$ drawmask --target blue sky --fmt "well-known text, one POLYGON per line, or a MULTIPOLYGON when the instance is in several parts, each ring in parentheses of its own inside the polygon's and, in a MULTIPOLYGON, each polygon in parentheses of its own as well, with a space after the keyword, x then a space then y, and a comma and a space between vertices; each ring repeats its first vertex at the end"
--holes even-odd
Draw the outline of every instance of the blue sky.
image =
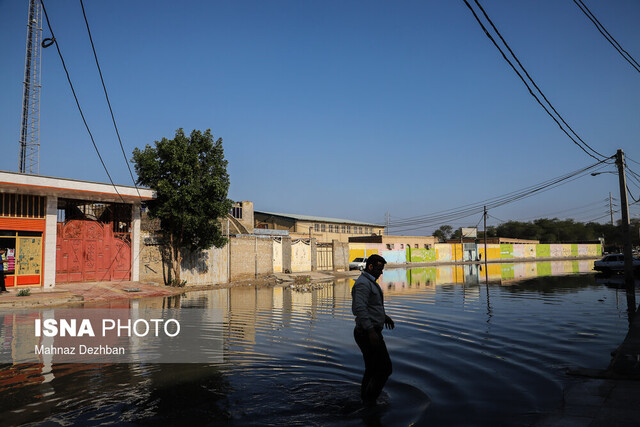
MULTIPOLYGON (((487 38, 462 1, 278 1, 85 1, 85 8, 127 157, 133 149, 173 135, 176 129, 211 129, 216 137, 222 137, 229 168, 232 200, 253 200, 256 209, 384 223, 387 211, 393 220, 446 210, 518 190, 594 163, 547 116, 487 38)), ((640 161, 640 75, 611 47, 571 0, 482 1, 483 6, 517 55, 556 108, 584 140, 600 152, 612 156, 619 147, 633 160, 640 161)), ((42 66, 40 175, 108 182, 79 115, 54 46, 42 51, 42 66)), ((45 6, 90 127, 115 183, 132 185, 112 124, 93 59, 79 1, 47 0, 45 6)), ((0 170, 17 171, 28 0, 0 0, 0 145, 0 170)), ((616 175, 587 176, 551 191, 492 210, 491 225, 499 219, 529 220, 536 216, 554 216, 588 220, 606 215, 609 191, 619 198, 616 175)), ((640 2, 625 0, 584 0, 600 21, 630 54, 640 61, 640 2)), ((481 218, 477 215, 451 223, 454 227, 475 225, 481 218)), ((640 184, 629 183, 635 198, 640 197, 640 184)), ((416 232, 428 234, 437 226, 416 232)), ((640 164, 629 165, 640 174, 640 164)), ((640 212, 635 204, 632 217, 640 212)))

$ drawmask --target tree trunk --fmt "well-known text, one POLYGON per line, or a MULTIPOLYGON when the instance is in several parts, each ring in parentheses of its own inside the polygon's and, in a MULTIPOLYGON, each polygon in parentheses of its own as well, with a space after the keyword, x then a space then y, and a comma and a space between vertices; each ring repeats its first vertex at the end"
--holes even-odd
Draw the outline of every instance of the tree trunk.
POLYGON ((173 279, 171 285, 179 285, 181 282, 181 267, 182 255, 180 249, 180 243, 178 239, 174 239, 173 233, 170 236, 170 242, 171 264, 173 275, 173 279))

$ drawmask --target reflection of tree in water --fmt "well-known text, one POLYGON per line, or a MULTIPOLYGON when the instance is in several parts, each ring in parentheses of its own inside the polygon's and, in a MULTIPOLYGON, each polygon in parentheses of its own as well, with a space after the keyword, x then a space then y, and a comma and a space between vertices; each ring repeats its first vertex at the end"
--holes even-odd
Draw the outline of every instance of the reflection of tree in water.
POLYGON ((576 274, 578 275, 554 276, 546 276, 521 280, 509 286, 502 287, 506 292, 517 293, 524 291, 535 291, 542 294, 551 294, 576 292, 588 288, 601 287, 596 283, 594 274, 576 274))

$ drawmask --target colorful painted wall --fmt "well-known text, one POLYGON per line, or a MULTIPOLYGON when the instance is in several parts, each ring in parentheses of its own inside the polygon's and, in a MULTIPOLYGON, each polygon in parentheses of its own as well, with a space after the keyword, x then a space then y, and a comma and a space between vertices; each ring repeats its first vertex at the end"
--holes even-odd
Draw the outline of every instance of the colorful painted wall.
MULTIPOLYGON (((477 244, 479 260, 500 260, 546 258, 565 258, 591 256, 596 257, 601 256, 601 244, 488 244, 486 252, 483 244, 477 244)), ((365 257, 375 253, 381 255, 390 263, 403 263, 410 262, 414 263, 437 262, 454 262, 462 259, 462 244, 440 243, 436 244, 430 249, 413 249, 409 247, 403 250, 387 250, 385 245, 369 243, 349 243, 349 261, 357 257, 365 257)))
POLYGON ((395 290, 416 285, 436 285, 456 283, 463 283, 474 276, 482 281, 486 278, 492 282, 508 283, 530 278, 592 272, 593 260, 559 260, 557 261, 509 263, 492 263, 487 265, 486 275, 482 264, 479 269, 473 270, 472 276, 466 276, 462 265, 452 265, 421 267, 417 267, 405 269, 395 269, 385 270, 379 282, 385 291, 390 284, 395 290))

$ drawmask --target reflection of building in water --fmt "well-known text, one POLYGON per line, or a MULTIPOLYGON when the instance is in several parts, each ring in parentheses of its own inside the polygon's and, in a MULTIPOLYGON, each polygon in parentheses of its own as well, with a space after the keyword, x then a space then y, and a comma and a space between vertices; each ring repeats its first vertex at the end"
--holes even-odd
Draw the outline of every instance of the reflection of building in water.
MULTIPOLYGON (((507 284, 530 278, 592 272, 593 260, 568 260, 564 261, 530 262, 526 263, 496 263, 465 265, 452 265, 420 267, 405 269, 386 269, 378 282, 385 292, 409 292, 413 289, 421 289, 446 284, 455 284, 476 285, 487 281, 507 284)), ((349 288, 353 287, 354 280, 350 280, 349 288)))

